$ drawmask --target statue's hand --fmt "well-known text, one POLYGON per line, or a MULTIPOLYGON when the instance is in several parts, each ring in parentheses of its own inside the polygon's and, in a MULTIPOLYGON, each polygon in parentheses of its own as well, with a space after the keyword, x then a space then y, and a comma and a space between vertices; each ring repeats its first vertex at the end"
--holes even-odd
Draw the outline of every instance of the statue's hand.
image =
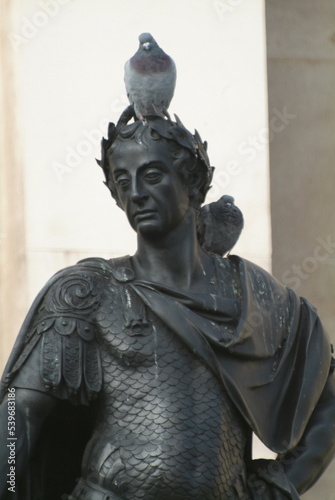
POLYGON ((316 482, 332 460, 335 454, 335 374, 332 368, 323 392, 318 403, 315 408, 301 439, 295 448, 281 455, 279 458, 285 470, 286 476, 295 487, 297 491, 301 494, 305 493, 316 482))
POLYGON ((288 479, 280 462, 276 460, 259 459, 252 461, 247 470, 247 479, 248 491, 252 500, 299 500, 299 496, 294 487, 288 479))

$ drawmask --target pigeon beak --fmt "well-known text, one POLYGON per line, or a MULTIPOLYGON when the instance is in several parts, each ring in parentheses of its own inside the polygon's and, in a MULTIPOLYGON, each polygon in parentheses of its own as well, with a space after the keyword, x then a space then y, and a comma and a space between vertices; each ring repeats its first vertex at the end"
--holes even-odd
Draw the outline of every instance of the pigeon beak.
POLYGON ((147 51, 150 50, 150 42, 146 42, 142 44, 142 47, 145 48, 143 49, 147 51))

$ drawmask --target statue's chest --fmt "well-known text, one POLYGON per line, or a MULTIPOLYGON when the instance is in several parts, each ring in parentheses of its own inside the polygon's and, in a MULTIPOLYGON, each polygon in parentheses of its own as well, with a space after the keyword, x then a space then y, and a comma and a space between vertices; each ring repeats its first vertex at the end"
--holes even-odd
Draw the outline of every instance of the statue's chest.
POLYGON ((97 314, 98 329, 99 333, 98 339, 101 346, 101 356, 104 384, 104 393, 107 398, 120 399, 126 402, 128 398, 145 399, 157 393, 168 401, 177 397, 182 400, 197 397, 199 387, 205 391, 211 388, 213 398, 221 397, 222 386, 210 368, 187 347, 177 334, 169 329, 152 311, 145 307, 143 302, 127 293, 121 286, 117 292, 112 291, 113 301, 107 296, 97 314))
MULTIPOLYGON (((222 422, 222 414, 227 419, 234 419, 232 405, 221 383, 203 360, 193 353, 191 349, 152 312, 141 304, 132 303, 132 299, 118 292, 113 301, 105 300, 97 315, 99 326, 99 341, 101 345, 101 359, 103 374, 103 388, 101 399, 104 407, 123 408, 118 418, 123 419, 122 415, 131 414, 144 407, 149 414, 152 408, 153 415, 171 413, 168 420, 173 421, 172 415, 184 413, 191 422, 193 409, 197 408, 197 418, 199 418, 199 403, 202 408, 200 412, 207 421, 222 422), (127 315, 127 307, 133 307, 131 315, 127 315), (129 303, 124 305, 129 298, 129 303), (225 408, 223 412, 222 404, 225 408)), ((140 413, 145 421, 144 413, 140 413)))
POLYGON ((181 494, 180 498, 230 498, 232 484, 242 472, 246 433, 245 427, 222 385, 210 368, 185 345, 180 338, 148 309, 144 315, 145 321, 130 324, 124 309, 124 299, 120 296, 112 303, 106 301, 97 316, 99 323, 99 338, 102 348, 103 389, 99 398, 100 410, 96 431, 86 455, 90 457, 89 467, 94 468, 93 462, 103 464, 98 474, 107 476, 112 492, 118 482, 126 484, 128 489, 125 498, 138 498, 143 489, 148 499, 174 497, 176 490, 181 494), (112 473, 115 462, 121 466, 114 478, 112 473), (171 479, 168 485, 163 481, 168 475, 171 479))
POLYGON ((154 365, 157 360, 160 342, 163 340, 164 334, 158 320, 152 313, 148 312, 144 304, 129 287, 122 286, 110 289, 101 305, 97 314, 98 339, 102 349, 102 358, 106 361, 105 368, 108 372, 108 366, 112 363, 122 366, 126 369, 131 367, 135 369, 143 365, 148 367, 154 365))

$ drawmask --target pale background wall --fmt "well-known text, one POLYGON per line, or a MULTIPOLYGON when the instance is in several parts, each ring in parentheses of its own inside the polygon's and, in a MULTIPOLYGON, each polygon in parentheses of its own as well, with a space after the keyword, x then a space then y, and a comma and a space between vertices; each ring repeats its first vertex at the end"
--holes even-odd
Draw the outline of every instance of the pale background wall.
MULTIPOLYGON (((1 364, 5 361, 19 326, 30 302, 47 279, 57 270, 87 256, 111 257, 135 251, 135 239, 121 211, 115 206, 102 182, 102 175, 93 159, 100 156, 99 141, 109 120, 116 120, 127 103, 123 83, 123 64, 137 49, 137 35, 148 30, 175 60, 178 71, 176 94, 169 110, 178 114, 187 127, 198 129, 203 139, 209 140, 209 152, 212 164, 216 166, 216 177, 208 201, 212 201, 224 193, 232 194, 245 214, 246 226, 235 252, 270 270, 272 251, 275 274, 281 279, 286 271, 310 255, 303 245, 316 239, 308 233, 310 226, 293 223, 302 206, 298 200, 306 187, 282 169, 292 164, 298 165, 310 158, 315 138, 330 137, 328 142, 319 144, 316 159, 321 160, 329 154, 331 133, 328 129, 329 122, 322 119, 324 132, 319 134, 320 101, 316 102, 314 88, 319 97, 323 91, 322 110, 327 103, 332 83, 326 70, 319 79, 301 77, 305 85, 296 84, 295 94, 291 93, 284 70, 285 54, 280 48, 296 44, 297 27, 308 27, 299 46, 304 47, 308 39, 331 25, 331 1, 327 2, 330 11, 312 9, 312 3, 300 1, 267 1, 267 19, 262 0, 49 0, 1 0, 1 113, 4 118, 1 130, 1 305, 1 364), (297 99, 302 102, 306 91, 309 110, 311 99, 315 111, 309 121, 307 141, 303 104, 297 106, 297 99), (296 202, 282 216, 288 200, 275 187, 284 184, 292 187, 290 197, 296 202), (299 148, 291 149, 293 131, 300 136, 299 148), (265 19, 268 27, 268 61, 266 57, 265 19), (269 68, 269 106, 267 99, 267 63, 269 68), (267 163, 270 138, 271 170, 267 163), (271 179, 272 212, 270 208, 270 171, 271 179), (287 260, 287 255, 297 255, 297 259, 287 260), (271 217, 274 235, 271 240, 271 217)), ((318 269, 298 286, 310 283, 311 289, 300 288, 299 292, 321 303, 325 295, 318 269)), ((308 180, 313 187, 308 200, 317 192, 320 199, 328 179, 326 174, 308 180)), ((333 500, 327 477, 320 485, 322 500, 333 500), (323 489, 327 482, 327 497, 323 489)), ((291 56, 291 82, 297 81, 295 59, 304 59, 304 51, 291 56)), ((331 258, 325 265, 329 271, 321 274, 329 289, 332 282, 331 258)), ((313 217, 310 224, 319 228, 320 217, 313 217)), ((327 306, 327 323, 331 325, 331 306, 327 306)), ((326 237, 326 232, 316 229, 317 236, 326 237)), ((324 53, 316 51, 323 60, 324 53)))

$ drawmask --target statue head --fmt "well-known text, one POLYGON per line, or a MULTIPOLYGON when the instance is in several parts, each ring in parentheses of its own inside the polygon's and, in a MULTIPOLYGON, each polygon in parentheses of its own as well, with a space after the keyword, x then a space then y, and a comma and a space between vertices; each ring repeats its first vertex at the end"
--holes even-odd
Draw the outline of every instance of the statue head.
POLYGON ((103 137, 101 147, 101 158, 98 162, 105 174, 105 182, 117 204, 122 208, 119 197, 118 190, 111 168, 113 156, 127 155, 131 144, 135 144, 140 148, 149 151, 153 148, 159 155, 159 149, 169 152, 171 159, 171 168, 175 169, 187 185, 194 185, 190 197, 190 205, 196 209, 202 204, 210 187, 214 168, 210 166, 207 150, 207 142, 202 142, 197 130, 193 136, 183 125, 177 116, 175 122, 169 119, 154 115, 146 117, 145 121, 138 121, 128 124, 129 113, 127 108, 116 125, 112 123, 109 124, 107 140, 103 137))

